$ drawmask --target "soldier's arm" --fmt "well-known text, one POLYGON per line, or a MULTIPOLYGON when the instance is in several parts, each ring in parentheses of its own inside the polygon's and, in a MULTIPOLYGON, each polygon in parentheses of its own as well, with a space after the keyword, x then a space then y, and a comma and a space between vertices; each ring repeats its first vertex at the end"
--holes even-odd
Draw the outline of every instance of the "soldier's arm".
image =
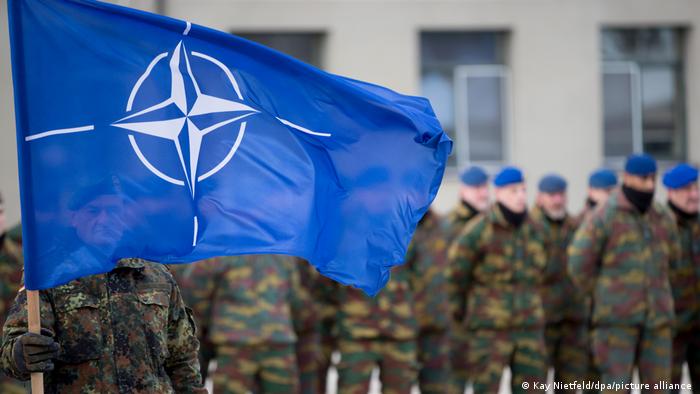
POLYGON ((173 289, 171 294, 168 329, 168 344, 169 356, 165 361, 165 369, 171 381, 174 391, 178 393, 207 393, 203 385, 201 376, 198 356, 199 342, 196 336, 196 327, 191 312, 186 308, 178 286, 173 279, 172 283, 173 289))
POLYGON ((466 313, 466 300, 471 282, 473 269, 477 259, 481 253, 480 246, 480 240, 485 224, 485 218, 482 216, 477 216, 465 226, 461 233, 457 236, 448 251, 448 298, 451 315, 455 321, 460 322, 463 320, 466 313))
MULTIPOLYGON (((15 343, 20 336, 28 332, 27 311, 27 294, 26 290, 22 289, 18 293, 13 303, 8 312, 8 315, 3 328, 0 361, 1 368, 7 375, 22 380, 28 380, 31 375, 22 373, 15 362, 16 359, 13 351, 15 343)), ((52 305, 46 293, 43 290, 40 294, 40 302, 42 334, 54 337, 55 314, 51 306, 52 305)))
POLYGON ((447 246, 445 240, 446 234, 441 232, 433 237, 417 241, 409 247, 409 253, 407 257, 407 263, 411 268, 412 279, 415 295, 416 311, 421 330, 428 331, 443 331, 448 329, 450 312, 447 291, 447 246))
POLYGON ((590 294, 593 290, 599 271, 603 250, 606 240, 606 234, 602 219, 597 215, 589 215, 580 226, 576 232, 567 250, 568 256, 568 272, 574 284, 585 294, 590 294))

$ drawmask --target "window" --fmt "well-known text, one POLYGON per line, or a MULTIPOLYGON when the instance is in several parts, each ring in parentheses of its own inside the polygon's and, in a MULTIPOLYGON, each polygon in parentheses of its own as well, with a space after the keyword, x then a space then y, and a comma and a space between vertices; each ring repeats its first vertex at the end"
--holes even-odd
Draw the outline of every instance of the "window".
POLYGON ((421 36, 421 78, 422 92, 430 101, 444 129, 455 142, 455 154, 450 157, 449 165, 461 167, 471 162, 499 164, 507 159, 505 153, 507 132, 508 70, 505 64, 505 42, 506 34, 501 32, 423 32, 421 36))
POLYGON ((322 53, 323 33, 287 32, 263 33, 243 33, 233 32, 238 36, 256 42, 284 53, 304 62, 308 63, 317 67, 322 67, 322 53))
POLYGON ((686 155, 685 101, 683 87, 683 30, 671 28, 653 28, 649 29, 605 29, 602 33, 602 59, 604 151, 607 159, 612 161, 623 158, 633 152, 646 152, 662 160, 683 160, 686 155))

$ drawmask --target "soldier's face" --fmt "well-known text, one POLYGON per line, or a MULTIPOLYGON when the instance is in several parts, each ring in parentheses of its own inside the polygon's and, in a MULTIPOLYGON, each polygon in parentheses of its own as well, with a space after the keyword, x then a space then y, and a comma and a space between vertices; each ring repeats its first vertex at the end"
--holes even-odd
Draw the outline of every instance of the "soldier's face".
POLYGON ((692 214, 698 213, 700 201, 700 193, 698 183, 694 182, 685 187, 677 189, 669 189, 668 194, 668 199, 676 206, 687 213, 692 214))
POLYGON ((634 175, 625 173, 623 177, 623 182, 626 186, 639 191, 646 192, 653 192, 655 188, 656 178, 656 174, 651 174, 644 176, 634 175))
POLYGON ((599 205, 604 204, 607 200, 613 189, 612 188, 608 189, 602 188, 588 188, 588 197, 599 205))
POLYGON ((556 193, 539 193, 537 199, 540 206, 546 213, 550 218, 555 219, 562 219, 566 216, 566 212, 567 196, 565 192, 560 192, 556 193))
POLYGON ((124 204, 122 197, 114 195, 103 195, 96 198, 75 212, 72 218, 72 223, 80 240, 88 245, 101 249, 114 247, 121 238, 124 230, 123 216, 124 204))
POLYGON ((496 200, 515 213, 520 213, 525 212, 527 205, 527 199, 525 183, 521 183, 513 184, 502 187, 496 188, 495 195, 496 193, 496 200))
POLYGON ((480 186, 473 186, 461 185, 460 191, 460 195, 462 200, 470 204, 471 206, 480 211, 485 211, 488 207, 490 202, 489 187, 488 182, 480 186))

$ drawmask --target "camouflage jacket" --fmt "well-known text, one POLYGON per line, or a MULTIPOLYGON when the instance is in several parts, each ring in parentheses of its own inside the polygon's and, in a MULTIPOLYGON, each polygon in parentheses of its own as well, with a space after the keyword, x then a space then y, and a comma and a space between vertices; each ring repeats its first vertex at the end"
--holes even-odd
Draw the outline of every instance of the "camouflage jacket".
POLYGON ((586 218, 577 231, 568 251, 570 275, 576 286, 585 294, 591 294, 593 303, 591 322, 595 325, 645 325, 655 327, 671 324, 674 319, 673 303, 669 280, 669 266, 679 258, 680 249, 676 228, 670 213, 663 207, 656 203, 644 214, 639 213, 625 197, 621 191, 615 191, 606 203, 586 218))
POLYGON ((480 213, 465 203, 460 201, 456 207, 449 213, 447 220, 448 229, 447 230, 447 240, 448 246, 458 236, 468 222, 480 213))
POLYGON ((449 287, 450 305, 457 308, 452 311, 455 321, 465 325, 470 329, 505 329, 542 327, 545 323, 541 295, 541 288, 547 263, 547 257, 541 231, 537 223, 529 217, 517 229, 507 222, 498 205, 494 204, 489 210, 470 221, 450 247, 449 254, 450 267, 455 270, 450 274, 449 287))
POLYGON ((408 259, 405 264, 392 268, 391 277, 386 286, 374 297, 368 296, 360 290, 349 286, 338 286, 335 293, 338 310, 337 321, 340 338, 353 339, 383 339, 410 340, 417 337, 418 327, 416 316, 415 296, 416 282, 415 268, 413 259, 408 259))
POLYGON ((21 286, 23 269, 23 262, 21 246, 14 242, 6 235, 0 242, 0 328, 3 324, 9 308, 13 301, 18 291, 21 286))
POLYGON ((575 219, 567 215, 561 223, 553 222, 547 218, 541 207, 535 207, 530 212, 530 217, 538 223, 538 227, 543 230, 543 239, 547 253, 547 263, 542 290, 542 295, 546 321, 550 323, 558 322, 565 319, 576 321, 587 321, 586 305, 581 294, 575 288, 569 276, 567 268, 568 261, 567 248, 576 230, 577 226, 575 219))
POLYGON ((447 294, 447 256, 446 229, 445 222, 430 209, 419 223, 410 246, 407 259, 409 266, 414 266, 417 274, 415 280, 415 310, 420 332, 437 331, 446 331, 449 327, 449 310, 447 294))
POLYGON ((301 284, 298 263, 294 258, 274 255, 251 255, 221 258, 227 266, 214 296, 210 334, 210 341, 218 346, 237 344, 255 345, 269 343, 294 344, 297 340, 297 336, 301 333, 313 330, 316 318, 309 294, 301 284))
POLYGON ((670 281, 673 294, 676 317, 677 329, 682 330, 697 329, 700 325, 700 219, 686 219, 676 216, 681 247, 681 258, 671 265, 670 276, 670 281))
MULTIPOLYGON (((61 347, 53 372, 45 374, 45 385, 47 393, 206 393, 202 385, 197 356, 198 344, 195 335, 195 325, 183 302, 177 285, 165 266, 136 259, 124 259, 109 273, 80 278, 61 286, 40 292, 42 328, 49 330, 61 347)), ((16 298, 4 327, 0 364, 7 373, 24 381, 30 376, 21 374, 14 363, 12 352, 16 338, 27 331, 26 308, 26 291, 22 290, 16 298)))

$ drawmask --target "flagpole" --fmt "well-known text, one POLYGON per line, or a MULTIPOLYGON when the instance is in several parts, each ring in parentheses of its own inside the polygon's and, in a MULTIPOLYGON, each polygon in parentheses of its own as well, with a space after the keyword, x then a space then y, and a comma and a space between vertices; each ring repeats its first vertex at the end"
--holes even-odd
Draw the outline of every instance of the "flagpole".
MULTIPOLYGON (((41 333, 40 306, 40 301, 39 292, 36 290, 27 290, 28 328, 29 332, 39 334, 41 333)), ((36 373, 31 373, 31 394, 44 394, 43 373, 38 372, 36 373)))

